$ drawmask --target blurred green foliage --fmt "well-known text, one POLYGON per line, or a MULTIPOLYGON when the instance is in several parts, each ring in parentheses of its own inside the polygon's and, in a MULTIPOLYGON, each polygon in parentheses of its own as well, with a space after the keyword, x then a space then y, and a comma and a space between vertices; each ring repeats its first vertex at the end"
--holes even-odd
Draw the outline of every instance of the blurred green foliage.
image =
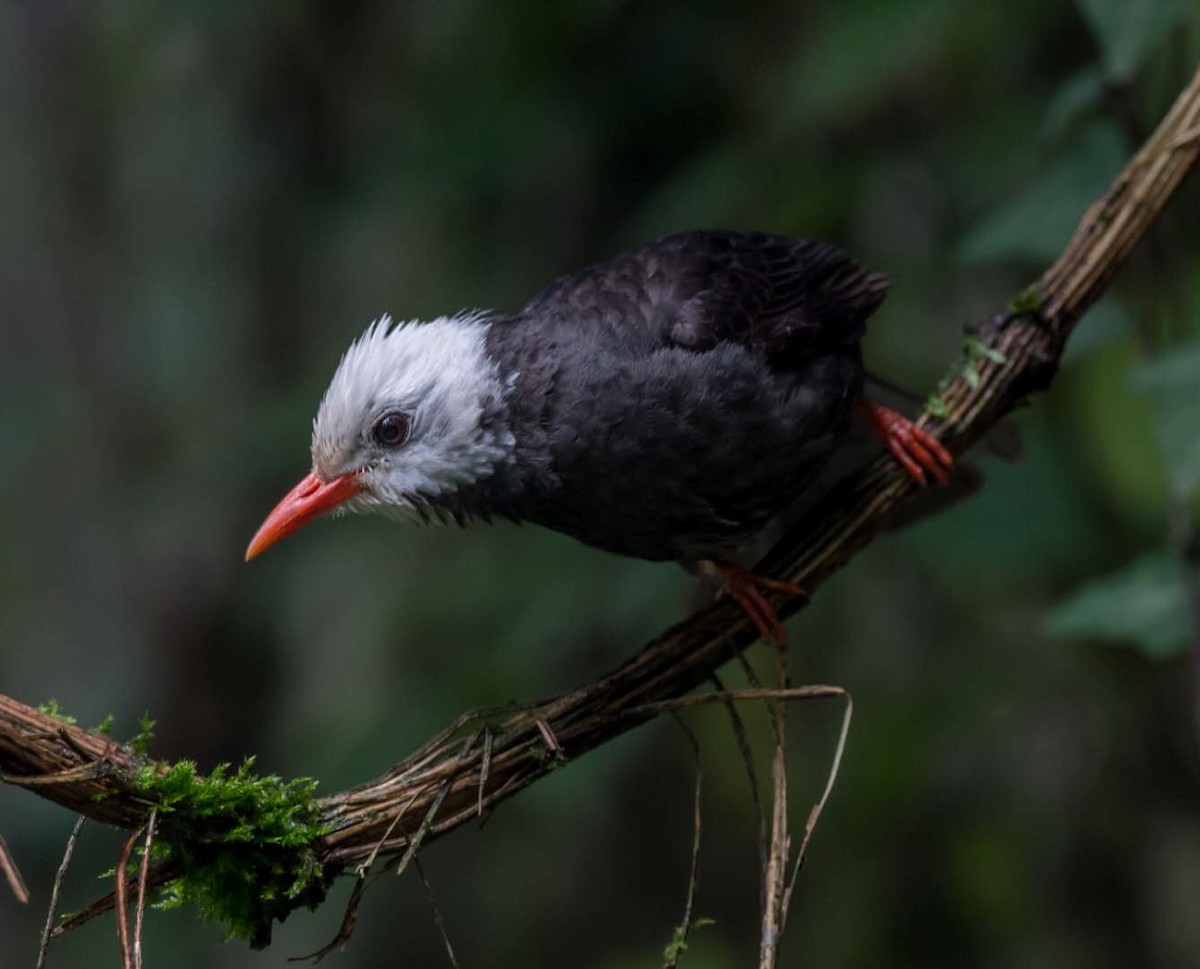
MULTIPOLYGON (((1002 308, 1036 276, 1200 61, 1200 12, 1192 0, 1018 0, 1002 5, 933 0, 768 0, 752 4, 676 0, 232 2, 0 3, 0 502, 0 688, 28 702, 55 696, 85 723, 116 711, 118 735, 148 708, 160 722, 153 753, 213 765, 255 754, 266 772, 317 777, 326 792, 378 772, 466 707, 541 697, 599 674, 686 608, 688 585, 677 569, 611 558, 538 530, 424 531, 359 520, 317 526, 246 568, 240 553, 263 512, 307 467, 308 422, 341 349, 380 312, 421 318, 466 306, 514 307, 552 277, 669 230, 717 225, 793 232, 840 242, 895 281, 867 343, 874 370, 927 391, 958 353, 964 325, 1002 308)), ((1054 387, 1019 418, 1028 453, 1018 466, 984 466, 988 484, 974 501, 869 548, 793 623, 796 679, 850 687, 858 709, 842 774, 799 882, 784 965, 1193 966, 1200 962, 1200 786, 1193 723, 1183 549, 1197 513, 1198 190, 1192 184, 1079 331, 1054 387)), ((656 966, 681 916, 691 844, 691 752, 667 721, 612 744, 504 806, 479 837, 465 831, 430 848, 423 861, 463 966, 656 966)), ((756 826, 729 723, 718 710, 688 714, 705 758, 704 840, 696 915, 716 920, 690 938, 683 966, 706 969, 750 964, 758 925, 756 826)), ((12 964, 32 964, 49 885, 72 819, 23 792, 0 787, 0 826, 35 894, 28 911, 0 898, 0 935, 12 964)), ((291 917, 265 954, 226 946, 187 909, 148 919, 147 964, 275 966, 334 937, 347 884, 319 912, 291 917)), ((419 883, 408 877, 373 888, 340 966, 440 965, 445 959, 419 883)), ((795 822, 822 784, 838 714, 810 704, 792 716, 795 822)), ((91 901, 118 848, 111 831, 85 835, 66 886, 66 910, 91 901)), ((52 965, 94 965, 113 958, 113 925, 103 920, 54 944, 52 965)), ((745 710, 753 735, 766 737, 759 711, 745 710)))
POLYGON ((1200 374, 1200 341, 1173 348, 1170 354, 1138 364, 1131 373, 1132 385, 1146 400, 1151 412, 1157 439, 1166 463, 1170 487, 1175 494, 1186 500, 1200 498, 1200 374))
POLYGON ((1151 656, 1169 656, 1182 652, 1189 642, 1191 619, 1187 611, 1184 592, 1184 566, 1178 556, 1165 553, 1148 553, 1116 572, 1087 582, 1047 616, 1046 629, 1051 635, 1088 637, 1138 645, 1151 656))

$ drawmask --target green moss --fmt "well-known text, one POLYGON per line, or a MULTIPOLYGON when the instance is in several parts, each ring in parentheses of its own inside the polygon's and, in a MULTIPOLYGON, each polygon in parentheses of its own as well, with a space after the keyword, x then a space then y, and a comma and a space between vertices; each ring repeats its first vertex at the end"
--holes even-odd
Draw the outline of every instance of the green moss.
POLYGON ((940 389, 939 392, 931 395, 926 399, 923 405, 923 410, 931 416, 941 420, 947 420, 950 416, 950 409, 941 396, 940 389))
MULTIPOLYGON (((978 388, 981 382, 980 363, 985 360, 1000 365, 1007 363, 1007 357, 1001 350, 985 343, 976 337, 970 336, 963 341, 963 359, 956 374, 972 389, 978 388)), ((933 394, 925 400, 923 407, 926 413, 940 420, 948 420, 951 415, 943 396, 951 384, 955 375, 951 374, 941 380, 933 394)))
POLYGON ((974 337, 968 337, 964 342, 964 353, 969 364, 973 364, 985 359, 997 364, 1003 364, 1007 362, 1007 357, 1002 351, 986 344, 974 337))
MULTIPOLYGON (((192 761, 182 761, 169 766, 149 762, 123 781, 158 812, 152 860, 167 866, 174 876, 159 889, 156 905, 164 909, 193 904, 203 918, 223 923, 229 936, 246 939, 258 947, 268 943, 272 924, 303 904, 313 908, 323 900, 330 878, 317 860, 316 842, 329 831, 315 797, 316 781, 304 777, 289 781, 253 773, 253 757, 235 769, 226 764, 203 776, 192 761)), ((126 746, 143 757, 154 736, 154 721, 145 713, 139 720, 139 732, 126 746)), ((65 724, 76 724, 76 719, 63 713, 53 698, 37 709, 65 724)), ((110 715, 96 730, 109 735, 114 719, 110 715)), ((132 859, 131 870, 136 871, 141 861, 132 859)))
POLYGON ((1035 286, 1030 286, 1016 295, 1010 303, 1009 310, 1012 315, 1017 316, 1035 315, 1039 312, 1043 303, 1042 295, 1035 286))
MULTIPOLYGON (((57 700, 53 698, 35 707, 41 713, 51 717, 66 725, 78 725, 78 719, 62 712, 57 700)), ((109 714, 96 726, 91 728, 93 732, 106 735, 110 735, 115 724, 115 715, 109 714)))
POLYGON ((140 756, 146 754, 155 735, 154 728, 156 722, 150 718, 147 711, 139 717, 139 733, 127 741, 127 745, 132 751, 140 756))
POLYGON ((52 698, 36 707, 37 711, 68 725, 74 725, 78 722, 76 718, 61 712, 57 699, 52 698))
POLYGON ((138 786, 158 807, 158 827, 152 851, 155 861, 167 863, 178 874, 161 888, 157 904, 164 909, 194 904, 204 919, 222 922, 230 936, 246 939, 257 947, 269 943, 271 925, 302 905, 314 907, 323 899, 329 882, 316 856, 315 844, 328 830, 314 796, 316 782, 306 778, 286 781, 274 776, 259 776, 252 772, 253 758, 234 769, 224 764, 207 775, 200 774, 193 762, 181 761, 164 770, 149 765, 135 778, 138 786))
MULTIPOLYGON (((124 781, 158 812, 152 859, 169 867, 174 876, 159 889, 156 905, 164 909, 194 904, 203 918, 223 923, 229 936, 246 939, 255 947, 269 943, 271 925, 302 905, 316 907, 323 899, 330 880, 316 856, 317 841, 329 831, 314 795, 317 782, 306 777, 289 781, 253 773, 253 757, 235 769, 226 764, 203 776, 192 761, 182 761, 169 766, 149 762, 124 781)), ((139 756, 144 756, 154 736, 155 722, 145 713, 139 720, 139 732, 126 745, 139 756)), ((63 713, 53 698, 37 709, 67 725, 77 720, 63 713)), ((96 729, 110 734, 114 719, 110 716, 96 729)), ((131 870, 136 871, 141 861, 132 859, 131 870)))
POLYGON ((964 340, 963 348, 964 360, 959 373, 962 378, 972 390, 977 389, 981 382, 980 363, 985 360, 997 364, 1003 364, 1007 362, 1007 357, 1002 351, 984 343, 976 337, 969 337, 964 340))
POLYGON ((663 949, 664 967, 673 967, 677 965, 688 948, 687 938, 691 931, 715 924, 715 920, 708 918, 696 918, 688 925, 681 924, 675 928, 672 939, 663 949))

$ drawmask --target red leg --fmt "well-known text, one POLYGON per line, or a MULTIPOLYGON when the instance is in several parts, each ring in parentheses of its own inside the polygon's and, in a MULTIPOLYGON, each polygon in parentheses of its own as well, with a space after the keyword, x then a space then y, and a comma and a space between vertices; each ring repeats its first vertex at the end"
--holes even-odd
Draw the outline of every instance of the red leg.
POLYGON ((760 575, 727 563, 705 562, 701 564, 702 570, 714 575, 718 578, 725 593, 735 600, 754 625, 763 639, 775 641, 782 649, 787 649, 787 637, 786 632, 767 594, 771 592, 794 596, 807 595, 804 589, 796 583, 760 575))
POLYGON ((864 399, 862 405, 868 415, 877 434, 881 437, 889 451, 913 479, 923 486, 926 482, 926 471, 940 483, 945 484, 948 480, 948 471, 953 465, 953 457, 934 436, 897 412, 889 408, 864 399))

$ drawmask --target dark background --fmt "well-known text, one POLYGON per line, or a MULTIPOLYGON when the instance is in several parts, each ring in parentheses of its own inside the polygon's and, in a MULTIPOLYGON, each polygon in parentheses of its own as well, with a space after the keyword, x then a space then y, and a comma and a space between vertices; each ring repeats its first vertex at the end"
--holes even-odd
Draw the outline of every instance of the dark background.
MULTIPOLYGON (((143 710, 159 721, 153 754, 213 764, 255 754, 263 771, 316 777, 327 792, 376 774, 466 707, 542 697, 600 675, 685 608, 688 580, 676 568, 616 559, 536 529, 425 530, 363 519, 315 526, 246 567, 241 552, 264 512, 307 469, 310 420, 340 351, 374 316, 427 317, 469 306, 514 308, 552 277, 669 231, 702 225, 785 231, 837 241, 895 280, 867 344, 873 368, 926 392, 958 352, 962 326, 996 311, 1036 275, 1200 60, 1200 17, 1193 2, 887 0, 588 2, 4 2, 0 23, 0 689, 32 704, 53 697, 86 725, 116 714, 118 735, 132 735, 143 710)), ((1085 324, 1052 391, 1019 417, 1028 455, 1019 466, 988 465, 985 492, 949 514, 876 544, 833 581, 791 627, 795 678, 851 688, 858 708, 842 773, 797 889, 784 966, 1194 966, 1200 963, 1200 791, 1178 553, 1167 540, 1171 509, 1183 544, 1200 487, 1198 203, 1195 186, 1085 324)), ((667 720, 611 744, 503 806, 482 834, 467 828, 423 855, 462 966, 654 967, 682 912, 690 847, 693 761, 685 736, 667 720)), ((727 720, 712 710, 689 715, 705 760, 704 843, 697 914, 716 920, 693 936, 691 969, 753 965, 759 882, 753 814, 727 720)), ((73 818, 27 793, 0 787, 0 825, 35 896, 25 909, 0 892, 0 962, 32 966, 51 881, 73 818)), ((266 953, 251 953, 187 910, 149 916, 147 966, 281 966, 334 935, 348 884, 318 913, 293 915, 266 953)), ((412 873, 369 893, 356 938, 331 966, 444 965, 439 939, 412 873)), ((840 716, 835 705, 808 704, 793 714, 793 821, 800 826, 823 780, 840 716)), ((107 889, 118 836, 86 827, 63 904, 74 910, 107 889)), ((111 917, 54 944, 52 967, 118 964, 111 917)))

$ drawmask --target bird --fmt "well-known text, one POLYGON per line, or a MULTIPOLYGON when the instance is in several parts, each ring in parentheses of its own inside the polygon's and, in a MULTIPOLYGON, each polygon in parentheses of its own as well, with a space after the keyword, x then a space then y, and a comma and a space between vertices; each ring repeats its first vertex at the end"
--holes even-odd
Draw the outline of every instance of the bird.
POLYGON ((864 415, 902 468, 917 482, 946 481, 954 460, 935 436, 868 395, 861 345, 868 318, 881 306, 890 280, 865 269, 834 244, 778 234, 695 229, 677 233, 553 281, 515 313, 472 310, 425 321, 378 318, 346 350, 318 407, 312 430, 311 471, 270 511, 245 551, 247 561, 325 512, 372 513, 409 521, 465 524, 503 519, 543 526, 605 551, 646 560, 678 562, 692 572, 715 576, 765 637, 786 641, 770 596, 804 592, 793 583, 749 571, 738 554, 807 491, 847 437, 853 419, 864 415))

